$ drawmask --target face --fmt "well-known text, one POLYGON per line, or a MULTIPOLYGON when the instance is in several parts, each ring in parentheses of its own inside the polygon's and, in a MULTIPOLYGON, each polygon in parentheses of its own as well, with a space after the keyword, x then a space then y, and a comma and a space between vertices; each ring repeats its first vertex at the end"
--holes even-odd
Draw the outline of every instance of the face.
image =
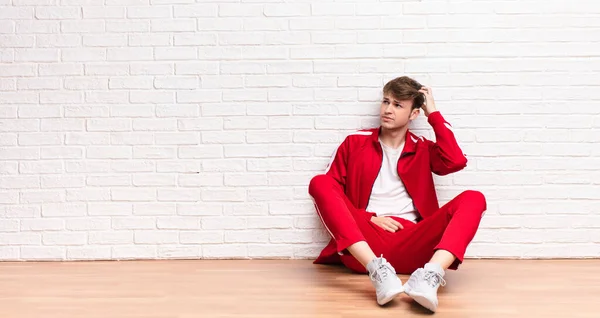
POLYGON ((397 100, 390 94, 385 94, 380 107, 380 123, 383 128, 390 130, 394 130, 401 129, 410 123, 410 121, 416 118, 419 113, 419 109, 412 109, 413 100, 397 100))

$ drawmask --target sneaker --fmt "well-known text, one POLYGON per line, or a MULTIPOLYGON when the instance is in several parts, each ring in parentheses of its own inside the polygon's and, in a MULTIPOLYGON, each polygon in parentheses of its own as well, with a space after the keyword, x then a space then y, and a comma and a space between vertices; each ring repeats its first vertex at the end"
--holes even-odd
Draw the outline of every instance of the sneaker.
POLYGON ((369 276, 376 290, 377 302, 380 305, 384 305, 394 299, 398 295, 404 292, 404 289, 401 280, 396 275, 395 269, 382 257, 373 259, 367 266, 367 270, 369 271, 369 276))
POLYGON ((432 264, 428 264, 423 268, 417 269, 410 277, 404 287, 406 294, 413 298, 419 304, 433 312, 436 311, 438 304, 437 291, 440 286, 444 286, 447 284, 443 278, 444 272, 438 264, 437 268, 434 266, 427 266, 432 264))

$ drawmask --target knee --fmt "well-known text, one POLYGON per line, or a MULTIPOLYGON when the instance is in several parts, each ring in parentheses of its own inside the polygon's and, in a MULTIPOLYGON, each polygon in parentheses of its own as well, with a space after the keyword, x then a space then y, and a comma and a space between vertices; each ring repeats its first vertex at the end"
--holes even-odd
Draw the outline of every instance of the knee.
POLYGON ((465 191, 460 195, 466 204, 474 208, 472 209, 476 211, 477 211, 483 214, 487 208, 487 204, 486 199, 483 193, 479 191, 472 190, 468 190, 466 191, 465 191))
POLYGON ((334 182, 333 178, 325 174, 320 174, 315 176, 310 180, 310 181, 308 189, 309 194, 313 197, 317 196, 318 194, 323 192, 323 189, 327 188, 331 188, 332 181, 333 182, 334 182))

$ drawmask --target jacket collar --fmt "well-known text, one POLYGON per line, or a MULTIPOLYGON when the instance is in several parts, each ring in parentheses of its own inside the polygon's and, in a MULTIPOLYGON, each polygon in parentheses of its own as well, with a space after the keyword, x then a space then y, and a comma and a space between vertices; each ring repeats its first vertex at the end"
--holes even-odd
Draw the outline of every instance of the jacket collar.
MULTIPOLYGON (((403 156, 406 154, 410 154, 415 152, 416 150, 417 143, 420 137, 419 137, 414 134, 409 130, 406 131, 405 139, 405 143, 401 156, 403 156)), ((381 130, 381 126, 377 128, 372 129, 373 134, 372 132, 371 138, 373 143, 379 145, 379 138, 381 130)))

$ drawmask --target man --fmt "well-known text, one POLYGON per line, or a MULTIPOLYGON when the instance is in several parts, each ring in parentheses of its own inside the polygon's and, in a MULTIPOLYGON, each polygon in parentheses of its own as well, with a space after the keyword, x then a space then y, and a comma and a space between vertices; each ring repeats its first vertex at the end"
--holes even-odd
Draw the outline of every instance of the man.
POLYGON ((465 191, 440 208, 435 191, 432 173, 446 175, 463 169, 468 161, 458 145, 450 125, 436 109, 431 88, 423 86, 413 79, 403 76, 390 81, 383 87, 383 98, 380 109, 380 127, 351 133, 337 149, 325 173, 314 177, 309 184, 309 192, 314 201, 317 213, 332 238, 316 260, 316 264, 342 263, 353 271, 368 274, 376 290, 377 302, 382 306, 403 292, 434 313, 438 306, 437 289, 445 284, 443 277, 447 269, 457 269, 462 262, 466 248, 475 235, 486 206, 485 196, 478 191, 465 191), (422 109, 437 138, 435 142, 415 135, 408 129, 409 123, 417 117, 422 109), (395 273, 412 274, 404 286, 395 273))

